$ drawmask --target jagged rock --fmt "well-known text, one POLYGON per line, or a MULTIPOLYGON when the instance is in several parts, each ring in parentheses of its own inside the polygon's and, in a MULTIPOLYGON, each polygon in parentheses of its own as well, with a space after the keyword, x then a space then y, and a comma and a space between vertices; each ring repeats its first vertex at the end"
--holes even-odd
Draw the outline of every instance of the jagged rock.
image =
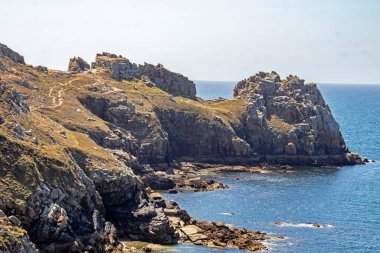
POLYGON ((237 83, 234 89, 234 97, 249 101, 244 130, 246 136, 246 140, 256 153, 262 156, 265 161, 289 164, 313 164, 313 160, 320 164, 330 164, 351 163, 346 158, 347 149, 339 129, 339 125, 335 120, 316 85, 312 83, 306 83, 298 77, 290 75, 282 81, 276 72, 267 73, 260 72, 237 83))
POLYGON ((18 226, 21 226, 21 221, 16 217, 12 215, 13 216, 10 216, 8 217, 9 221, 10 221, 14 224, 18 226))
POLYGON ((28 95, 25 95, 19 92, 16 88, 12 87, 11 91, 13 103, 12 104, 12 109, 18 114, 22 112, 26 113, 30 111, 29 105, 28 102, 28 95))
POLYGON ((0 125, 4 123, 5 122, 4 118, 0 115, 0 125))
POLYGON ((90 65, 84 60, 80 57, 73 57, 75 58, 71 58, 69 62, 68 71, 83 71, 89 69, 90 69, 90 65))
POLYGON ((39 65, 34 67, 38 72, 47 73, 48 73, 48 68, 44 66, 39 65))
POLYGON ((172 189, 175 185, 174 181, 164 172, 155 172, 153 173, 148 173, 143 175, 142 177, 145 187, 149 187, 153 189, 154 190, 165 190, 172 189))
POLYGON ((25 134, 29 136, 32 136, 33 134, 32 130, 31 129, 27 129, 29 130, 24 131, 25 134))
POLYGON ((0 208, 0 252, 8 253, 13 252, 37 253, 39 252, 35 245, 31 242, 27 233, 24 229, 20 227, 21 223, 19 219, 15 216, 11 216, 7 217, 4 212, 0 208))
POLYGON ((155 66, 151 64, 145 63, 139 66, 140 71, 152 81, 156 86, 176 96, 182 96, 188 98, 195 99, 196 95, 196 91, 195 84, 186 77, 180 74, 172 72, 164 68, 162 64, 159 64, 155 66))
POLYGON ((264 250, 268 248, 261 242, 269 237, 264 233, 250 231, 246 229, 238 229, 227 225, 221 222, 215 222, 199 221, 194 225, 189 225, 181 228, 182 236, 183 240, 187 242, 191 242, 195 244, 201 245, 221 247, 233 247, 238 248, 244 250, 256 251, 257 250, 264 250))
POLYGON ((38 145, 40 143, 37 137, 33 137, 32 139, 32 143, 38 145))
POLYGON ((180 74, 172 72, 164 68, 162 64, 155 65, 144 63, 144 65, 139 65, 132 63, 127 59, 123 57, 119 57, 113 54, 105 53, 101 54, 97 54, 96 61, 92 64, 92 68, 100 68, 108 70, 112 77, 117 80, 132 80, 135 78, 141 79, 149 86, 155 85, 173 95, 187 97, 195 100, 196 92, 195 84, 186 77, 180 74))
POLYGON ((228 186, 221 183, 217 182, 214 180, 209 180, 198 177, 190 178, 192 177, 180 177, 175 179, 174 179, 176 186, 180 188, 192 190, 196 192, 203 191, 211 191, 219 189, 226 189, 230 188, 228 186))
POLYGON ((25 138, 25 134, 23 130, 22 129, 21 125, 17 124, 16 125, 14 129, 14 130, 20 137, 24 139, 25 138))
POLYGON ((5 45, 0 43, 0 57, 3 56, 5 56, 9 58, 16 63, 25 64, 24 57, 19 54, 16 52, 12 50, 5 45))
POLYGON ((97 54, 96 61, 92 64, 92 68, 100 68, 108 70, 113 78, 120 81, 124 79, 127 80, 131 80, 135 77, 140 77, 141 73, 137 64, 132 63, 127 59, 121 56, 120 57, 113 54, 107 53, 103 53, 101 54, 97 54))

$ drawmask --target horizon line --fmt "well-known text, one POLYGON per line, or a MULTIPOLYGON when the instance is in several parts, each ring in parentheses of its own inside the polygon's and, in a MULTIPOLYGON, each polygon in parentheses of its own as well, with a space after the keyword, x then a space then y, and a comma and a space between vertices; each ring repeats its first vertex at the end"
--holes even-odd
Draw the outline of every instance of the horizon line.
MULTIPOLYGON (((355 83, 333 82, 313 82, 316 83, 318 85, 322 84, 323 85, 327 84, 330 85, 370 85, 368 86, 380 85, 380 83, 355 83)), ((240 80, 214 80, 196 79, 191 80, 194 82, 200 82, 198 81, 207 82, 234 82, 236 83, 240 81, 240 80)), ((242 80, 244 79, 240 79, 242 80)))

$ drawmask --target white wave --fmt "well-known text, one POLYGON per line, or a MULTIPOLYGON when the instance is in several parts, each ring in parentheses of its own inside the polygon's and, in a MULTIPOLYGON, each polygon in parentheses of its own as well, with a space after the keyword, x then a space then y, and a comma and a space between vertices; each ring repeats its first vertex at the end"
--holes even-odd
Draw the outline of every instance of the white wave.
POLYGON ((222 212, 224 213, 219 213, 219 214, 231 216, 235 215, 235 213, 231 212, 222 212))
POLYGON ((294 227, 311 228, 330 228, 334 226, 330 224, 310 223, 300 223, 296 224, 284 222, 274 222, 275 225, 282 227, 294 227))

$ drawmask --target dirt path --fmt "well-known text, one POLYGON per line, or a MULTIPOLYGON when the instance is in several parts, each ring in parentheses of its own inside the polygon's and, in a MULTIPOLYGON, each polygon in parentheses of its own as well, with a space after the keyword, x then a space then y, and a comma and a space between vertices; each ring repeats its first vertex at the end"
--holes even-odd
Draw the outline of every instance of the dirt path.
MULTIPOLYGON (((53 91, 55 87, 51 87, 53 88, 50 88, 48 96, 51 98, 52 98, 52 106, 45 107, 48 108, 54 109, 58 107, 59 107, 63 104, 64 100, 62 94, 63 96, 63 92, 67 89, 59 89, 57 93, 54 95, 53 96, 53 91)), ((62 87, 66 87, 68 85, 70 85, 73 80, 70 81, 66 83, 60 83, 61 88, 62 87)))

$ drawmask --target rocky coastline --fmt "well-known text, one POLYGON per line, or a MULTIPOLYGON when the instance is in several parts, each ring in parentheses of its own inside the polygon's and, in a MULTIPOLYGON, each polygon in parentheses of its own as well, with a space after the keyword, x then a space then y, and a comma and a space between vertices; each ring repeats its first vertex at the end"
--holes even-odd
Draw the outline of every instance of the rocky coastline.
MULTIPOLYGON (((291 75, 284 79, 274 72, 261 72, 237 83, 231 100, 204 100, 196 97, 196 85, 185 76, 171 71, 158 64, 137 65, 122 56, 106 53, 98 54, 91 65, 79 57, 70 58, 68 71, 51 70, 46 67, 27 65, 23 56, 0 43, 0 252, 120 252, 126 247, 119 239, 165 244, 185 242, 214 247, 233 247, 251 251, 268 249, 262 242, 270 237, 264 233, 235 228, 219 222, 199 221, 192 217, 175 202, 165 200, 157 190, 184 190, 205 191, 228 188, 222 184, 202 177, 203 173, 243 171, 255 173, 270 169, 287 172, 294 166, 343 166, 363 163, 359 155, 351 153, 347 148, 336 122, 316 85, 291 75)), ((151 248, 145 248, 145 252, 152 252, 151 248)))

